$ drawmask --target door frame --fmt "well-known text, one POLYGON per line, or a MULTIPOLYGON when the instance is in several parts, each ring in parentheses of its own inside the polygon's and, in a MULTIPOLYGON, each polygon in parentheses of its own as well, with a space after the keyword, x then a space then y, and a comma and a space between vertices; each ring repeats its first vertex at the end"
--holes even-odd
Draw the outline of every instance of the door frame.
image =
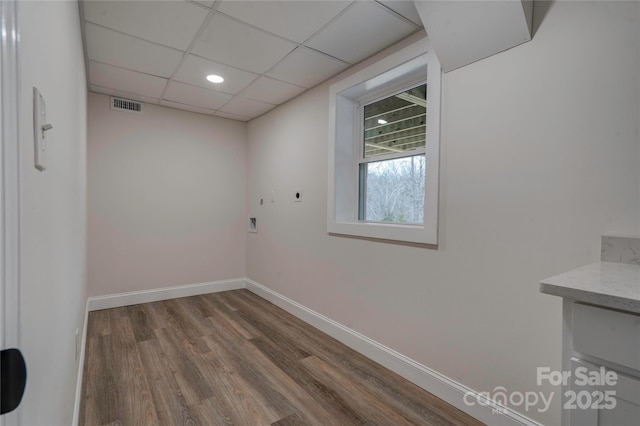
MULTIPOLYGON (((19 42, 17 0, 1 0, 0 5, 0 154, 0 320, 0 345, 2 349, 20 347, 20 187, 20 141, 19 137, 20 117, 20 102, 19 95, 20 87, 18 50, 19 42)), ((0 416, 0 425, 20 425, 20 407, 12 412, 0 416)))

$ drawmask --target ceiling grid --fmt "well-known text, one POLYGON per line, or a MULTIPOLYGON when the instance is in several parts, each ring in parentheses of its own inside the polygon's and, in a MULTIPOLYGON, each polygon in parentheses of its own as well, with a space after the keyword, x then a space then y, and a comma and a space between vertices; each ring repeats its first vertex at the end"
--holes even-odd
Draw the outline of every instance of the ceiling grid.
POLYGON ((184 0, 146 1, 83 0, 80 4, 89 91, 244 121, 257 117, 370 56, 420 30, 420 20, 412 1, 312 1, 190 1, 184 0), (217 85, 205 80, 209 73, 223 76, 225 81, 217 85))

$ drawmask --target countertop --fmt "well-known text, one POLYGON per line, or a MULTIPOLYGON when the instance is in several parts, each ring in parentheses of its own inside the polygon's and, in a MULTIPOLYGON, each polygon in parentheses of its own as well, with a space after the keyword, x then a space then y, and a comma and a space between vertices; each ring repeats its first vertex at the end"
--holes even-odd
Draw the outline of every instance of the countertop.
POLYGON ((632 312, 640 314, 640 265, 609 262, 596 262, 540 281, 540 292, 572 299, 604 307, 632 312))

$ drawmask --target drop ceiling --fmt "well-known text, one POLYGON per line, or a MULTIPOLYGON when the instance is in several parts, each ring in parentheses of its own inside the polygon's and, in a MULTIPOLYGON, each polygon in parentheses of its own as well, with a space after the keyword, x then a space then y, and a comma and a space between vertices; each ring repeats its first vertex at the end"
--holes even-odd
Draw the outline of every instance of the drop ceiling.
POLYGON ((80 2, 88 73, 88 83, 90 91, 243 121, 252 119, 421 29, 422 25, 412 1, 267 1, 150 1, 146 0, 112 1, 85 0, 80 2), (205 77, 210 74, 222 75, 225 80, 220 84, 209 83, 205 77))

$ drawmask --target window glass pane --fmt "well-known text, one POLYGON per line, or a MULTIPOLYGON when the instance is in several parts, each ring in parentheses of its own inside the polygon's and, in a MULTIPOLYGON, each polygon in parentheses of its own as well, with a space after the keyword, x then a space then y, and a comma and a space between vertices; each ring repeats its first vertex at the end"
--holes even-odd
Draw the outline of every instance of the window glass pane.
POLYGON ((420 155, 401 158, 360 164, 360 220, 385 222, 420 224, 424 223, 425 155, 420 155))
POLYGON ((426 83, 397 94, 364 106, 364 158, 393 154, 425 146, 426 116, 426 83))

